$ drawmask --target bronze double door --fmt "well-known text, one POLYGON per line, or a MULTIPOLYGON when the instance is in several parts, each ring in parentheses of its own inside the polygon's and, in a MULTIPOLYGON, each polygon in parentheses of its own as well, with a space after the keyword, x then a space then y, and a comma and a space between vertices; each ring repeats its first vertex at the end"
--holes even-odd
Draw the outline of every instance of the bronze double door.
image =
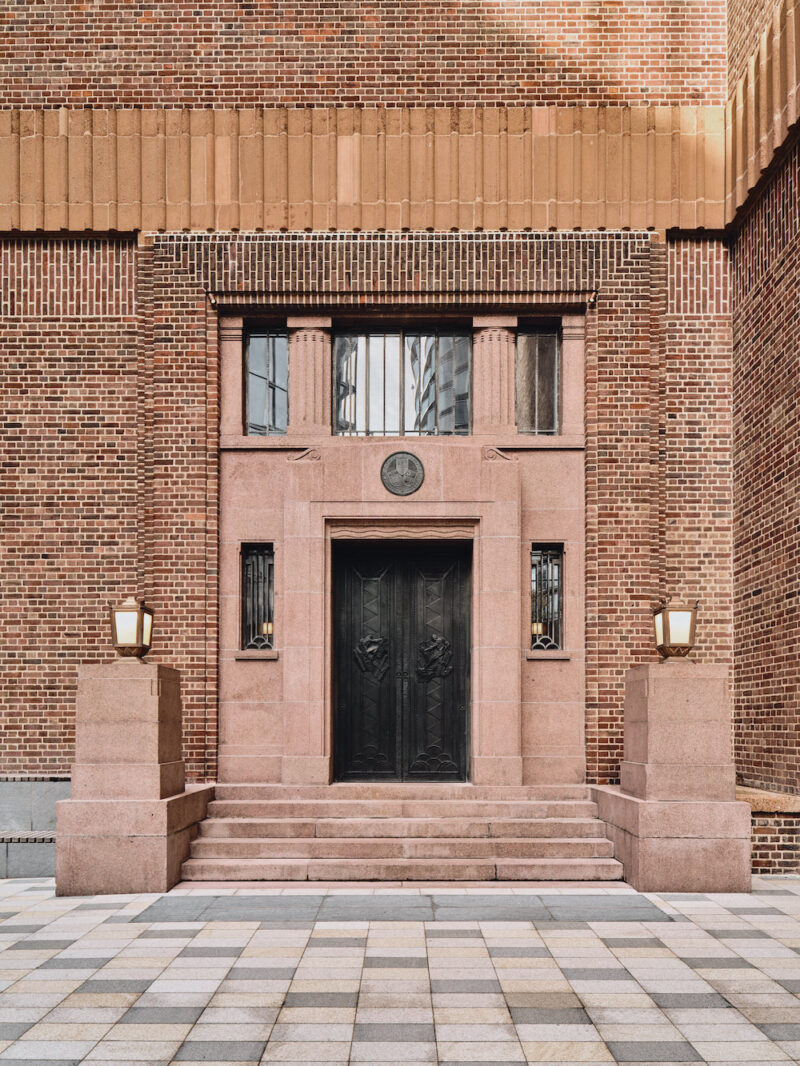
POLYGON ((390 542, 334 543, 333 619, 334 639, 334 765, 336 780, 465 780, 468 755, 471 542, 390 542))

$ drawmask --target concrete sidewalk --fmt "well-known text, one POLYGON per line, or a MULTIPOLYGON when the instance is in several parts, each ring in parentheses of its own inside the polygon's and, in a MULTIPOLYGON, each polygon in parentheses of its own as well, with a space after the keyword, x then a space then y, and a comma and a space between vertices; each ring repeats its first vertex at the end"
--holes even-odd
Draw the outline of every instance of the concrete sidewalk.
POLYGON ((165 895, 55 898, 52 879, 0 881, 0 1066, 62 1066, 87 1062, 146 1065, 267 1063, 504 1066, 511 1063, 706 1063, 748 1066, 800 1059, 800 878, 755 878, 752 895, 640 895, 624 884, 392 885, 182 885, 165 895))

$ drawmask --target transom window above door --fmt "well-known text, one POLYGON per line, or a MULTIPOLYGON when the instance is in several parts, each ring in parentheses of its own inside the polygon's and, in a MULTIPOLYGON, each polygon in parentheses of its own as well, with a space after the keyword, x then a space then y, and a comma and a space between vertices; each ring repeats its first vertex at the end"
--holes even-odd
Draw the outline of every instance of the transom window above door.
POLYGON ((341 333, 334 336, 334 432, 340 435, 363 436, 410 436, 467 434, 470 428, 471 336, 466 332, 397 330, 384 332, 341 333))

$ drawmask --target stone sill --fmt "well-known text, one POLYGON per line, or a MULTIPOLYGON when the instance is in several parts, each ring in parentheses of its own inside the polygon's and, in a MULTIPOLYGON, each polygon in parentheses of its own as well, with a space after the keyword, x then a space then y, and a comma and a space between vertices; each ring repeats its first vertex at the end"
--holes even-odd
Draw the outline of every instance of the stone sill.
POLYGON ((560 661, 569 661, 573 656, 571 652, 567 650, 556 649, 558 650, 530 650, 526 651, 526 660, 531 661, 549 660, 560 661))
POLYGON ((279 651, 276 649, 266 649, 260 650, 238 651, 234 656, 235 661, 260 660, 277 660, 279 657, 279 651))
POLYGON ((776 792, 744 786, 736 786, 736 800, 748 803, 754 813, 800 813, 800 795, 776 792))
POLYGON ((499 439, 494 435, 388 436, 351 436, 327 434, 323 436, 309 434, 301 444, 297 438, 288 436, 274 437, 256 437, 223 435, 220 439, 220 450, 267 450, 295 452, 305 451, 314 446, 346 441, 352 446, 371 444, 395 444, 399 447, 412 447, 435 440, 451 445, 468 446, 489 446, 496 449, 514 451, 563 450, 585 450, 585 438, 581 435, 541 436, 521 434, 499 439))

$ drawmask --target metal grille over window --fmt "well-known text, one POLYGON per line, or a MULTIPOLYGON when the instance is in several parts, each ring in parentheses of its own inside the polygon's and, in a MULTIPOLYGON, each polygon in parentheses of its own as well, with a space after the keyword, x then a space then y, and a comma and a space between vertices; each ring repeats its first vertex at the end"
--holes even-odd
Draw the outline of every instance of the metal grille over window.
POLYGON ((519 432, 554 435, 560 432, 560 351, 559 336, 555 331, 547 332, 520 332, 517 339, 517 424, 519 432))
POLYGON ((337 435, 364 435, 407 436, 468 434, 470 421, 471 340, 467 334, 432 331, 337 335, 334 341, 335 380, 334 387, 334 424, 337 435))
POLYGON ((554 650, 562 648, 563 550, 560 546, 534 546, 531 551, 531 650, 554 650))
POLYGON ((241 604, 242 618, 242 648, 246 650, 263 650, 274 648, 274 552, 271 544, 248 544, 241 547, 242 570, 242 600, 241 604))
POLYGON ((280 435, 286 433, 288 420, 288 335, 284 332, 251 333, 248 337, 246 351, 246 425, 247 435, 280 435))

